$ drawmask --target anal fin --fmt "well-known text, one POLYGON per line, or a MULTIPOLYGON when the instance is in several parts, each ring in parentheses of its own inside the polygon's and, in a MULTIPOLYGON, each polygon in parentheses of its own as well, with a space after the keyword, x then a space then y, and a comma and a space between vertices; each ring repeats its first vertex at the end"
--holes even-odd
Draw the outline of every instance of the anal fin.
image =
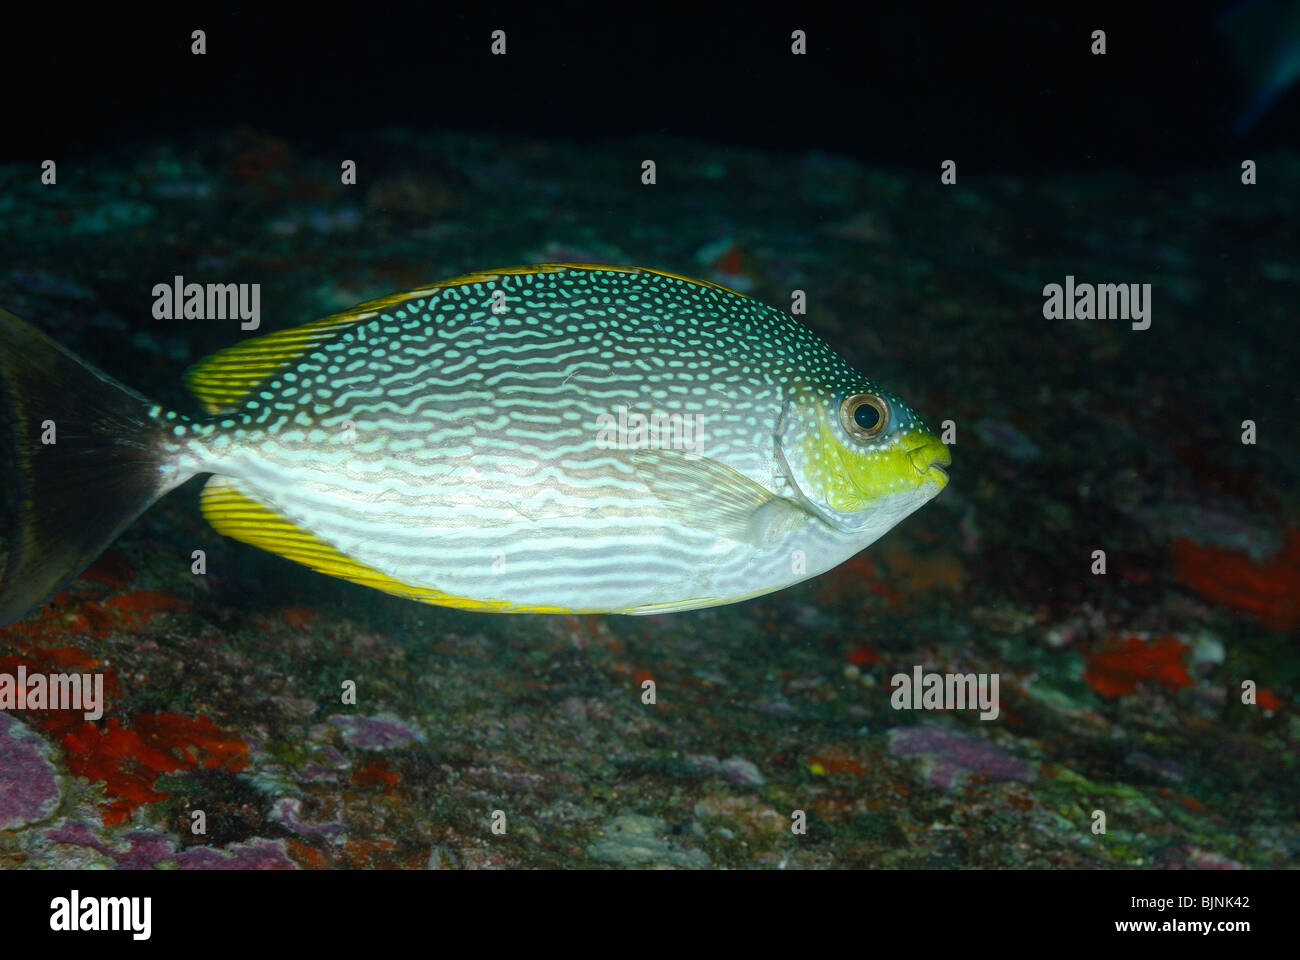
POLYGON ((214 474, 201 493, 201 508, 205 517, 217 532, 300 563, 322 573, 409 599, 437 605, 470 610, 503 612, 568 613, 566 608, 523 606, 501 601, 456 597, 431 588, 412 585, 401 581, 344 554, 314 534, 301 528, 269 507, 241 492, 231 478, 214 474))

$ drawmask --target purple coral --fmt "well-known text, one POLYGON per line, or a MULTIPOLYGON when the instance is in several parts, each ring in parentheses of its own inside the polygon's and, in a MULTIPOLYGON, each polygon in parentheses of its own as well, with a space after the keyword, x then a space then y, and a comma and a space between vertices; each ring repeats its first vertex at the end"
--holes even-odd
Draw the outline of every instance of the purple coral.
POLYGON ((60 790, 56 768, 49 758, 43 740, 25 728, 23 724, 4 713, 0 713, 0 829, 11 829, 44 819, 52 814, 59 804, 60 790))
POLYGON ((318 834, 331 837, 341 834, 345 828, 341 822, 307 823, 301 819, 302 801, 289 797, 282 797, 273 804, 269 817, 273 821, 281 823, 289 829, 300 835, 318 834))
POLYGON ((112 859, 118 869, 139 870, 156 868, 160 864, 174 862, 179 869, 297 869, 297 865, 289 858, 282 841, 259 838, 243 843, 234 843, 223 849, 195 846, 181 851, 175 838, 156 830, 133 830, 119 836, 117 844, 99 835, 87 825, 79 822, 66 821, 45 832, 46 838, 52 841, 91 848, 112 859), (122 840, 128 849, 122 850, 122 840))
POLYGON ((890 731, 890 752, 897 756, 920 755, 931 757, 927 773, 927 782, 933 786, 947 789, 954 786, 958 777, 972 772, 989 779, 1031 781, 1035 778, 1035 771, 1030 764, 982 739, 934 726, 922 725, 890 731))
POLYGON ((349 746, 366 749, 386 749, 403 746, 420 738, 419 734, 396 717, 385 715, 371 717, 336 714, 327 718, 342 730, 344 742, 349 746))
POLYGON ((205 847, 192 847, 174 858, 179 868, 183 870, 205 869, 210 870, 293 870, 299 868, 286 854, 283 841, 258 838, 248 842, 231 844, 223 850, 205 847))

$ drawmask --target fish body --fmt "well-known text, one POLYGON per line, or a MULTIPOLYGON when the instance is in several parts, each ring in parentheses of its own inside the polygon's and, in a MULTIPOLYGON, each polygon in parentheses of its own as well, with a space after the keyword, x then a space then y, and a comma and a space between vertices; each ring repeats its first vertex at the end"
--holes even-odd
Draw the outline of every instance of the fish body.
MULTIPOLYGON (((111 535, 159 496, 196 474, 212 474, 202 496, 204 513, 217 530, 344 578, 431 603, 495 611, 656 613, 728 603, 781 588, 834 567, 869 544, 944 488, 949 454, 905 403, 855 371, 810 330, 779 310, 712 284, 636 267, 550 264, 482 272, 369 303, 324 320, 236 345, 197 365, 186 379, 212 415, 200 418, 161 408, 112 383, 125 423, 100 423, 98 430, 131 452, 133 503, 115 507, 111 535)), ((68 556, 26 571, 20 524, 17 567, 0 586, 0 622, 6 622, 67 575, 68 556)), ((18 427, 19 461, 60 456, 29 441, 41 416, 9 363, 0 368, 18 427)), ((58 347, 6 314, 0 340, 39 354, 58 347)), ((97 428, 73 421, 66 426, 94 443, 97 428)), ((38 490, 27 489, 28 512, 37 512, 38 490)), ((75 558, 84 565, 98 549, 86 545, 75 558)))

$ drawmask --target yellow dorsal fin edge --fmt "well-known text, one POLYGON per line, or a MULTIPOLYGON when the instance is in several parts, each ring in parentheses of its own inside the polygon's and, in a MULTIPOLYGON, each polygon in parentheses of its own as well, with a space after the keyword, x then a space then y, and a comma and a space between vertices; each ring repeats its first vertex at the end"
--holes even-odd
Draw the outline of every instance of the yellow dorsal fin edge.
POLYGON ((331 339, 358 323, 374 317, 385 309, 452 287, 491 281, 501 276, 580 270, 654 274, 714 288, 738 296, 744 296, 717 284, 645 267, 574 263, 548 263, 492 269, 450 278, 410 291, 363 302, 343 312, 299 326, 247 340, 215 352, 192 367, 185 373, 185 383, 207 411, 214 414, 229 410, 250 394, 257 386, 313 348, 331 339))

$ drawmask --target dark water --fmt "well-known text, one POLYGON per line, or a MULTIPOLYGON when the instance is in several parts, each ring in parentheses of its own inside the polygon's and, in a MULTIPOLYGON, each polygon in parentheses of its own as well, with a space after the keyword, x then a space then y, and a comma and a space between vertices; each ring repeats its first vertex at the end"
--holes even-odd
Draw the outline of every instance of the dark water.
POLYGON ((1247 100, 1214 6, 1181 14, 988 17, 888 13, 855 35, 828 17, 810 22, 808 56, 792 57, 786 20, 600 21, 575 32, 521 12, 507 19, 507 56, 490 56, 491 15, 388 22, 359 29, 342 64, 336 34, 239 11, 211 21, 206 58, 188 54, 190 24, 161 18, 112 54, 116 74, 89 26, 54 52, 57 79, 43 103, 16 107, 33 134, 0 155, 0 305, 159 403, 194 412, 179 375, 190 362, 244 337, 233 322, 156 319, 152 288, 173 278, 260 284, 265 331, 283 329, 367 299, 489 266, 550 261, 637 263, 721 282, 777 306, 808 290, 808 325, 937 425, 951 421, 952 480, 946 492, 848 564, 804 584, 745 603, 670 616, 493 616, 419 605, 326 577, 213 533, 197 511, 197 480, 153 507, 50 606, 0 633, 0 671, 102 671, 109 699, 100 720, 47 710, 0 713, 0 788, 0 859, 4 867, 219 865, 329 867, 1294 867, 1296 860, 1300 585, 1295 308, 1299 287, 1297 97, 1288 91, 1243 138, 1230 133, 1247 100), (998 678, 997 718, 968 709, 897 710, 891 681, 914 671, 998 678), (1134 316, 1044 315, 1051 284, 1136 284, 1134 316), (1093 23, 1107 23, 1107 54, 1089 53, 1093 23), (75 129, 59 120, 76 92, 82 99, 75 129), (57 184, 41 184, 41 160, 56 160, 57 184), (357 162, 357 184, 339 184, 342 161, 357 162), (643 160, 657 162, 657 184, 641 183, 643 160))

